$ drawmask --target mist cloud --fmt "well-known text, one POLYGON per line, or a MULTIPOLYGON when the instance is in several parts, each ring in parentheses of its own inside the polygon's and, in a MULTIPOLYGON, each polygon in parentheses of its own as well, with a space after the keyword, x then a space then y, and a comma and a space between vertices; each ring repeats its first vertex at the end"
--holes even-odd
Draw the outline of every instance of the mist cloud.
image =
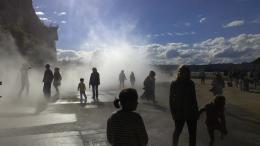
MULTIPOLYGON (((206 40, 199 43, 195 43, 191 45, 183 43, 169 43, 164 45, 160 44, 150 44, 142 46, 134 46, 137 48, 145 52, 144 55, 154 64, 197 64, 220 63, 233 63, 250 62, 256 58, 260 56, 260 34, 240 34, 240 35, 227 39, 223 37, 218 37, 211 39, 206 40)), ((73 51, 72 59, 75 59, 75 55, 79 59, 84 58, 84 55, 78 55, 84 52, 90 56, 93 55, 93 51, 73 51)), ((70 54, 64 53, 61 58, 65 58, 70 59, 70 54)), ((61 50, 58 52, 62 52, 61 50)))

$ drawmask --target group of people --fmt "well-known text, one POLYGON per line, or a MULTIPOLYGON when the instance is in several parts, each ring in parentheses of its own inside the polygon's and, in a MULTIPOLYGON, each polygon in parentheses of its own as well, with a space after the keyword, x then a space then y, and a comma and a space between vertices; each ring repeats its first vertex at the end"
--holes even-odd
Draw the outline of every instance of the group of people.
MULTIPOLYGON (((89 88, 92 88, 92 97, 94 101, 94 102, 98 102, 99 101, 98 94, 99 96, 98 87, 100 84, 100 78, 99 73, 98 73, 96 68, 94 68, 96 67, 92 68, 92 72, 89 80, 89 88)), ((87 101, 87 97, 85 92, 86 90, 86 86, 84 82, 84 78, 82 78, 81 77, 80 82, 78 85, 78 90, 80 93, 80 102, 82 105, 83 101, 83 96, 84 98, 84 103, 85 105, 87 101)))
MULTIPOLYGON (((119 87, 120 89, 124 89, 126 87, 124 86, 125 80, 127 80, 126 76, 124 72, 124 70, 121 70, 120 74, 119 75, 119 87)), ((132 87, 136 86, 135 85, 135 83, 136 79, 135 76, 133 72, 131 72, 130 77, 131 88, 132 87)))
MULTIPOLYGON (((197 121, 200 116, 203 112, 206 112, 206 124, 208 132, 210 139, 209 146, 213 146, 214 140, 215 139, 214 132, 216 130, 220 131, 222 137, 227 134, 226 124, 225 119, 224 111, 225 105, 225 98, 222 94, 218 93, 215 94, 215 99, 204 107, 199 110, 197 102, 196 95, 195 85, 191 78, 190 71, 187 66, 181 66, 178 72, 177 79, 171 83, 170 90, 170 94, 169 101, 171 114, 173 119, 175 123, 175 129, 173 134, 173 138, 172 145, 177 146, 178 144, 179 137, 183 129, 185 123, 187 123, 189 134, 189 146, 196 146, 196 141, 197 121)), ((128 88, 121 91, 119 95, 119 99, 115 99, 114 104, 116 108, 121 108, 116 112, 111 115, 107 122, 107 139, 109 143, 113 146, 144 146, 148 144, 148 137, 142 117, 138 113, 134 112, 136 110, 138 103, 138 95, 136 90, 132 88, 128 88)), ((154 77, 156 73, 150 72, 150 76, 154 77)))
POLYGON ((253 84, 253 88, 256 89, 259 82, 260 77, 260 73, 256 68, 252 68, 254 69, 250 72, 249 73, 245 71, 239 70, 234 70, 229 73, 229 82, 227 82, 231 85, 229 86, 233 86, 233 82, 235 87, 240 88, 241 91, 249 91, 250 89, 250 84, 253 84))

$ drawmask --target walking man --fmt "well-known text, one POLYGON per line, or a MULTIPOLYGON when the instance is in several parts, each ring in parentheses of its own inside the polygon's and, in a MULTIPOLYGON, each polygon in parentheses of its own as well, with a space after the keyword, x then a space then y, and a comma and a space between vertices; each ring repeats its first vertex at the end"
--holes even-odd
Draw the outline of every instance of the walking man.
POLYGON ((46 68, 43 79, 44 86, 43 89, 44 96, 47 98, 50 98, 51 94, 51 85, 54 77, 53 73, 50 68, 50 65, 48 64, 46 64, 45 67, 46 68))
POLYGON ((98 101, 98 87, 100 84, 100 78, 99 73, 98 73, 96 68, 94 67, 92 70, 92 71, 89 82, 89 88, 93 87, 92 88, 92 97, 94 101, 98 101))

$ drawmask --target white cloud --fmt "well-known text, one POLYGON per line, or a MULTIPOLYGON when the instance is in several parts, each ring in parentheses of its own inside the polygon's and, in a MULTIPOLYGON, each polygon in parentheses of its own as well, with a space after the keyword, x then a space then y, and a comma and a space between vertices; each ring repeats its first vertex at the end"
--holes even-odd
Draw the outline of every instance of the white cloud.
POLYGON ((198 21, 201 23, 205 22, 207 18, 205 17, 202 18, 198 21))
POLYGON ((40 17, 39 19, 42 21, 49 21, 49 19, 45 17, 40 17))
POLYGON ((257 17, 257 18, 252 21, 252 23, 260 23, 260 16, 257 17))
POLYGON ((244 23, 244 20, 237 20, 233 21, 223 26, 224 28, 235 27, 236 27, 244 25, 245 21, 244 23))
MULTIPOLYGON (((260 44, 260 34, 241 34, 234 37, 229 38, 219 37, 213 38, 200 42, 191 45, 184 43, 179 43, 155 44, 150 44, 143 46, 133 46, 146 53, 142 54, 148 57, 152 63, 157 64, 198 64, 221 63, 235 63, 250 62, 260 56, 260 50, 259 52, 260 44)), ((86 60, 90 59, 94 54, 100 50, 100 47, 96 47, 92 45, 91 48, 98 48, 92 51, 85 51, 63 50, 58 50, 58 56, 59 60, 86 60)))
POLYGON ((191 26, 191 23, 187 22, 183 24, 186 26, 191 26))
POLYGON ((41 11, 37 11, 36 14, 36 15, 41 16, 45 15, 45 13, 41 11))
POLYGON ((175 35, 180 36, 191 35, 195 35, 197 33, 193 31, 191 32, 175 32, 175 35))
POLYGON ((174 34, 170 32, 166 33, 170 36, 172 36, 174 34))
POLYGON ((67 12, 61 12, 56 14, 59 16, 67 15, 67 12))
POLYGON ((153 58, 152 62, 159 64, 197 64, 220 63, 235 63, 250 62, 256 58, 260 56, 260 50, 259 52, 260 44, 260 34, 240 34, 240 35, 227 39, 223 37, 218 37, 210 39, 197 43, 190 45, 183 43, 169 43, 164 45, 158 44, 148 45, 144 47, 147 51, 150 57, 153 58))
POLYGON ((66 24, 67 22, 68 21, 63 21, 65 20, 61 21, 62 24, 66 24))

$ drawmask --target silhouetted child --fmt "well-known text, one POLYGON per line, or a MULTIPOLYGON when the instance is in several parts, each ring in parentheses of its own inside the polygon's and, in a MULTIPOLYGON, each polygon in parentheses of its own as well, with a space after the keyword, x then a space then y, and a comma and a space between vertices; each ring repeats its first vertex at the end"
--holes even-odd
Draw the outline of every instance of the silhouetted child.
POLYGON ((121 91, 119 95, 119 99, 115 99, 114 104, 115 108, 120 108, 120 104, 123 108, 119 110, 112 114, 112 116, 108 119, 107 124, 107 138, 109 143, 113 146, 146 146, 148 142, 148 138, 146 130, 142 118, 138 113, 134 112, 132 112, 136 110, 138 103, 138 95, 136 90, 131 88, 129 88, 121 91))
POLYGON ((84 103, 85 105, 87 101, 87 97, 85 93, 86 89, 86 85, 85 85, 83 77, 82 79, 81 77, 80 82, 78 85, 78 91, 80 91, 80 102, 82 105, 83 101, 83 95, 84 97, 84 103))
POLYGON ((221 139, 223 139, 223 136, 227 134, 226 124, 224 111, 225 107, 225 97, 223 96, 216 96, 214 100, 214 102, 208 104, 203 108, 199 111, 200 114, 204 112, 205 110, 206 114, 206 124, 207 128, 210 138, 209 146, 213 146, 213 145, 215 138, 214 132, 215 130, 219 130, 221 134, 221 139))

